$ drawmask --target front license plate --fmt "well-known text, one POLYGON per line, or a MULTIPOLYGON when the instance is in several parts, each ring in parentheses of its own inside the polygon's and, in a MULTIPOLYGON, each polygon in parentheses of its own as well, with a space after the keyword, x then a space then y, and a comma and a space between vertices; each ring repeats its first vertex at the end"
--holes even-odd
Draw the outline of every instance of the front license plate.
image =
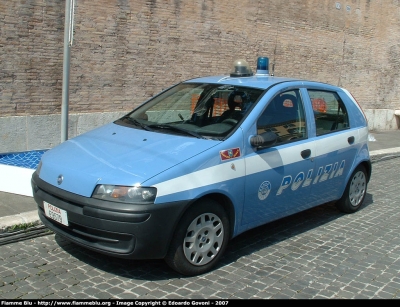
POLYGON ((56 221, 66 226, 70 225, 68 223, 68 221, 67 212, 64 210, 44 201, 43 203, 45 212, 45 215, 51 219, 56 221))

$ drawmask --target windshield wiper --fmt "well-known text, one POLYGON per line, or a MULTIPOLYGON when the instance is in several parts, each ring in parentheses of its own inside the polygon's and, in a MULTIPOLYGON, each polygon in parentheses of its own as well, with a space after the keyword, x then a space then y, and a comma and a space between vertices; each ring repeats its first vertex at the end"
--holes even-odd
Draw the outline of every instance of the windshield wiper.
POLYGON ((135 124, 133 125, 138 126, 148 131, 153 131, 150 127, 133 118, 129 116, 125 116, 127 117, 122 118, 128 120, 129 122, 135 124))
POLYGON ((177 131, 188 135, 194 136, 194 137, 203 139, 204 137, 196 132, 184 129, 181 128, 173 125, 165 124, 153 124, 148 126, 150 128, 166 129, 171 130, 177 131))

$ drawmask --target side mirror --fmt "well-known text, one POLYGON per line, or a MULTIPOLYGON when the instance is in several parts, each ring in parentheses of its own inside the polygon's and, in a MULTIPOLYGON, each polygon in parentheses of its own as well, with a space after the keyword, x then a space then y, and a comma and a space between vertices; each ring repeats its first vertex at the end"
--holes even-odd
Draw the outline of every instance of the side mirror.
POLYGON ((271 132, 265 132, 261 134, 253 136, 250 138, 250 142, 251 146, 258 148, 264 148, 272 145, 276 143, 277 139, 277 137, 275 133, 271 132))

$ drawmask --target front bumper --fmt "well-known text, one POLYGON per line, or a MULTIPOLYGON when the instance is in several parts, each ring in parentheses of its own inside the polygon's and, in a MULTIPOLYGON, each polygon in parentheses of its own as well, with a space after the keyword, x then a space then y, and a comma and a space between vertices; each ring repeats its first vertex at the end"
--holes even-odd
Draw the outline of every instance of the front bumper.
POLYGON ((176 225, 185 209, 189 201, 154 205, 139 205, 119 203, 99 200, 80 196, 60 189, 45 182, 39 178, 35 171, 31 181, 34 198, 38 206, 38 214, 44 225, 56 233, 84 247, 104 254, 122 258, 137 259, 161 259, 165 257, 176 225), (67 211, 69 226, 65 226, 47 217, 44 211, 44 201, 67 211))

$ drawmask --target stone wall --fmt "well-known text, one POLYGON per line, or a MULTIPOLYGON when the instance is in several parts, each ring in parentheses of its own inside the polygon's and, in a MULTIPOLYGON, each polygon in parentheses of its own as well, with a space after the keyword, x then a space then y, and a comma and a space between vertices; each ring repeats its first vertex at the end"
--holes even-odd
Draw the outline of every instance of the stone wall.
MULTIPOLYGON (((274 75, 297 77, 326 82, 345 87, 352 93, 363 108, 372 116, 377 113, 393 115, 389 129, 396 126, 395 110, 400 110, 399 90, 400 46, 400 0, 338 0, 243 0, 190 0, 76 0, 74 21, 74 38, 71 54, 70 97, 69 114, 126 112, 166 87, 183 80, 197 76, 228 73, 235 58, 245 58, 254 67, 258 56, 267 56, 274 65, 274 75)), ((61 112, 65 0, 14 0, 0 2, 0 127, 11 118, 41 116, 43 122, 61 112)), ((0 141, 5 143, 4 133, 0 132, 0 141)), ((381 126, 379 122, 370 129, 381 126)))

